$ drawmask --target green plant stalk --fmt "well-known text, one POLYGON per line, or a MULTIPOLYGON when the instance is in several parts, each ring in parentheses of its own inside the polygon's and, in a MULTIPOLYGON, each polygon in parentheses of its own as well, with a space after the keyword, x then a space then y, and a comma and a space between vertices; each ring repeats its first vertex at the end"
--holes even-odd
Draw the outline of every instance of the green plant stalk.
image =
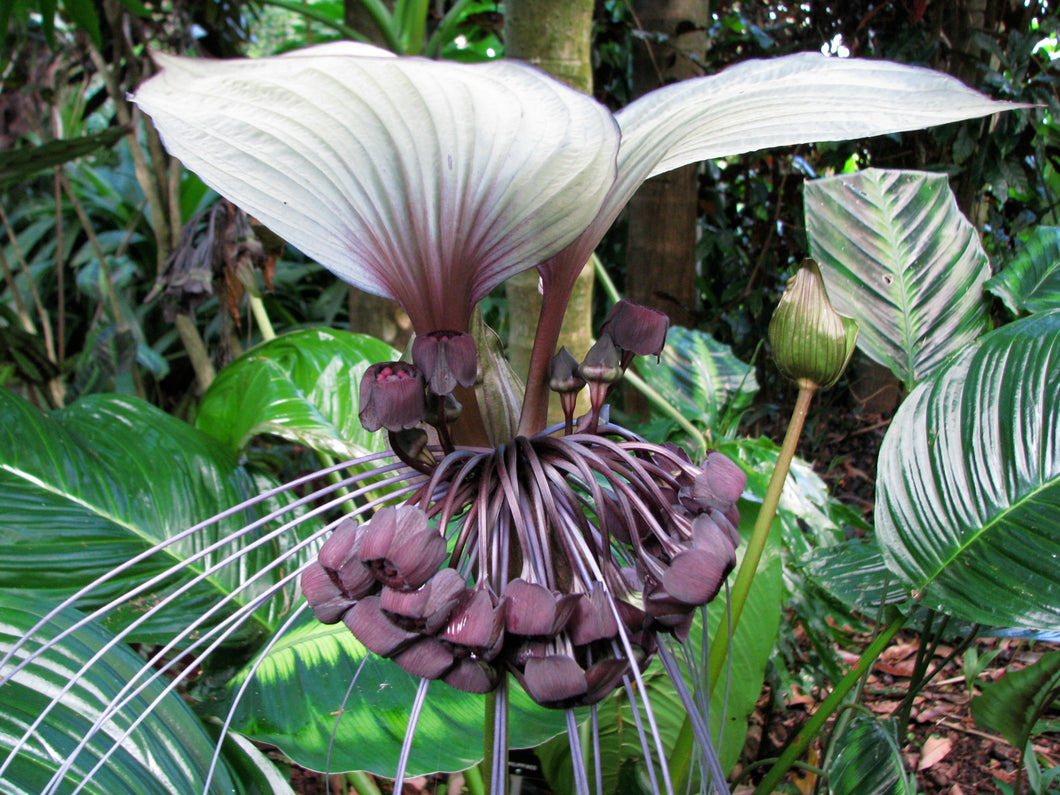
POLYGON ((421 54, 424 46, 424 37, 427 24, 428 0, 398 0, 393 17, 397 28, 397 32, 401 39, 404 52, 408 54, 421 54))
POLYGON ((777 786, 783 777, 792 766, 807 750, 831 716, 838 708, 849 692, 870 668, 898 631, 904 626, 905 617, 899 613, 892 621, 872 642, 862 654, 856 666, 847 673, 783 752, 778 760, 755 789, 753 795, 769 795, 776 791, 777 786))
POLYGON ((256 295, 249 295, 249 304, 253 315, 259 327, 263 340, 271 340, 277 336, 272 325, 261 297, 256 295))
POLYGON ((174 319, 174 324, 191 361, 200 392, 205 392, 216 376, 216 372, 211 361, 204 342, 194 322, 190 316, 178 313, 174 319))
POLYGON ((454 31, 461 20, 465 9, 471 0, 458 0, 445 15, 434 32, 428 40, 423 50, 423 55, 432 58, 440 58, 441 50, 445 42, 454 38, 454 31))
POLYGON ((381 791, 376 785, 373 779, 366 773, 362 771, 355 771, 346 774, 347 781, 351 784, 358 795, 382 795, 381 791))
POLYGON ((485 788, 483 782, 482 771, 479 766, 473 766, 463 772, 464 779, 466 787, 470 795, 485 795, 485 788))
MULTIPOLYGON (((731 639, 735 633, 768 538, 784 486, 816 387, 800 384, 797 398, 781 449, 731 592, 731 621, 719 627, 718 635, 711 644, 708 666, 709 675, 708 698, 712 696, 725 664, 731 639)), ((684 787, 690 772, 693 742, 691 723, 686 716, 669 760, 671 778, 677 790, 684 787)))
POLYGON ((816 387, 805 385, 800 385, 796 402, 779 455, 754 526, 753 531, 732 588, 732 615, 731 626, 720 629, 719 636, 712 642, 709 664, 709 694, 713 694, 728 653, 729 641, 736 630, 769 535, 783 489, 816 387))

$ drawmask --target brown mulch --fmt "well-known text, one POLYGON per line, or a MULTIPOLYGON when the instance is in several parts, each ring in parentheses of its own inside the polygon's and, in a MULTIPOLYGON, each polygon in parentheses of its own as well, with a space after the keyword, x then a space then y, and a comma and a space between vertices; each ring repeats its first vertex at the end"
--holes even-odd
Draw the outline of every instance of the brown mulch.
MULTIPOLYGON (((990 667, 976 680, 970 693, 959 658, 949 662, 915 699, 903 748, 906 772, 916 772, 918 792, 928 795, 963 795, 1000 793, 999 782, 1011 787, 1016 784, 1021 755, 1004 739, 976 725, 971 716, 970 701, 981 685, 1037 661, 1042 646, 1009 639, 983 639, 977 643, 980 654, 1000 651, 990 667)), ((773 694, 765 692, 752 719, 749 742, 743 763, 776 755, 828 693, 812 694, 789 693, 779 711, 772 702, 773 694)), ((910 685, 919 639, 915 633, 900 634, 878 659, 867 683, 862 702, 883 719, 894 715, 910 685)), ((1043 769, 1060 764, 1060 734, 1044 734, 1033 739, 1043 769)), ((788 774, 801 792, 811 793, 817 779, 811 774, 788 774)), ((939 645, 928 668, 933 669, 953 651, 952 647, 939 645)), ((810 751, 809 762, 819 762, 824 748, 822 740, 810 751)), ((841 649, 839 654, 849 666, 857 663, 857 654, 841 649)), ((869 644, 870 636, 859 638, 862 646, 869 644)), ((1022 792, 1028 792, 1025 775, 1021 783, 1022 792)))

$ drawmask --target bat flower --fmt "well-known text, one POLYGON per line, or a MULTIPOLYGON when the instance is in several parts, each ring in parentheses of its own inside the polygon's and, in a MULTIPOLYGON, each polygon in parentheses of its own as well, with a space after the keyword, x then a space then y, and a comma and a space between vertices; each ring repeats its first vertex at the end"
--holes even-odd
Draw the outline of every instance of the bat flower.
MULTIPOLYGON (((578 362, 570 353, 555 358, 557 333, 575 277, 614 219, 644 179, 688 163, 779 145, 876 135, 983 115, 1007 109, 941 74, 911 67, 807 54, 747 63, 650 93, 616 114, 525 64, 506 61, 469 65, 392 56, 372 47, 344 42, 272 58, 215 62, 158 55, 160 70, 133 98, 151 116, 167 148, 212 187, 350 284, 400 302, 418 334, 411 363, 386 362, 367 369, 359 396, 362 423, 389 432, 392 451, 336 465, 259 496, 142 553, 168 560, 170 543, 194 549, 191 589, 220 580, 239 584, 165 644, 151 645, 144 665, 92 722, 75 754, 56 762, 46 793, 58 790, 67 776, 91 781, 106 758, 86 772, 78 760, 99 735, 113 736, 109 751, 136 745, 114 717, 153 687, 174 688, 241 624, 254 622, 269 603, 289 610, 294 583, 305 597, 247 670, 219 731, 224 737, 242 695, 284 631, 304 612, 350 630, 363 646, 421 678, 394 775, 400 792, 428 687, 437 679, 472 693, 493 692, 492 792, 504 793, 509 682, 514 678, 539 705, 565 710, 578 793, 590 792, 574 707, 593 705, 619 688, 633 701, 642 759, 666 760, 642 672, 652 657, 661 660, 691 722, 706 780, 723 791, 725 781, 706 725, 707 692, 690 692, 681 673, 702 655, 689 636, 698 610, 717 595, 735 562, 740 498, 747 480, 739 465, 714 451, 699 466, 677 446, 653 443, 610 421, 606 398, 635 355, 659 355, 669 322, 658 313, 624 302, 610 315, 598 343, 578 362), (475 304, 507 277, 537 267, 545 295, 517 432, 471 446, 449 432, 451 391, 474 384, 482 367, 469 333, 475 304), (566 423, 544 428, 550 382, 565 397, 566 423), (257 509, 261 517, 215 541, 217 521, 257 509), (591 411, 575 422, 571 397, 588 382, 591 411), (276 558, 262 566, 262 551, 276 548, 276 558)), ((102 604, 85 622, 149 600, 142 614, 121 616, 115 644, 144 627, 174 627, 166 612, 182 598, 185 585, 159 596, 189 563, 183 562, 117 596, 107 575, 78 592, 67 604, 102 604)), ((78 623, 39 645, 30 638, 48 628, 58 609, 6 653, 4 678, 30 673, 78 623)), ((41 755, 38 729, 61 699, 57 697, 32 718, 7 760, 41 755)), ((673 793, 666 761, 645 766, 653 790, 673 793)))
POLYGON ((397 56, 367 45, 341 41, 270 58, 214 61, 155 54, 161 72, 141 86, 132 99, 151 116, 167 148, 209 185, 351 285, 398 301, 409 315, 416 333, 469 331, 472 308, 496 286, 518 272, 537 266, 546 296, 532 358, 520 431, 531 434, 543 427, 550 362, 574 278, 643 180, 689 163, 776 146, 879 135, 986 115, 1015 106, 992 101, 942 73, 888 62, 833 58, 813 53, 744 62, 715 75, 680 82, 649 93, 616 113, 525 64, 504 60, 472 65, 397 56))

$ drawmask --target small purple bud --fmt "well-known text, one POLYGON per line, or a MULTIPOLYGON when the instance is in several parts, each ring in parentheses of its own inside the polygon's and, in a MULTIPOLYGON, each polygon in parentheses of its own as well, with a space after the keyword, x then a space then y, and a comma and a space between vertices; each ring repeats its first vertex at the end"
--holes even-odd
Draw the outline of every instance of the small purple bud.
POLYGON ((653 355, 658 357, 663 349, 670 321, 666 314, 658 310, 622 299, 610 311, 601 328, 601 333, 608 332, 617 347, 636 355, 653 355))
POLYGON ((578 368, 578 375, 589 384, 610 384, 618 380, 622 375, 621 359, 619 350, 609 333, 603 332, 590 349, 585 358, 578 368))
POLYGON ((372 365, 366 371, 360 383, 360 404, 359 417, 364 428, 370 432, 385 428, 391 431, 398 431, 413 427, 422 421, 425 412, 424 381, 419 371, 412 365, 402 362, 392 362, 372 365))
POLYGON ((437 571, 447 554, 445 541, 435 528, 431 527, 425 513, 415 506, 403 505, 396 508, 389 506, 379 509, 373 518, 367 523, 359 552, 360 559, 371 568, 377 580, 396 590, 414 590, 420 587, 437 571))
POLYGON ((438 395, 445 395, 451 393, 457 385, 468 387, 475 385, 477 377, 477 353, 473 336, 462 332, 448 331, 436 331, 417 336, 412 345, 412 358, 415 365, 419 368, 432 392, 438 395))
POLYGON ((561 347, 550 362, 550 379, 549 386, 551 390, 562 394, 579 392, 585 386, 586 382, 578 373, 579 364, 566 347, 561 347))

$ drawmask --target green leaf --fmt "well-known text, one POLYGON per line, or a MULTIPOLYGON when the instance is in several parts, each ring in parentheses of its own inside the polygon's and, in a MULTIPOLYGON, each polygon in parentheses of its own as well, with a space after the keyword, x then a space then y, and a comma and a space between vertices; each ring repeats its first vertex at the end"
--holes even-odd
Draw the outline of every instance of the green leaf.
POLYGON ((875 524, 887 563, 913 590, 924 591, 927 605, 985 625, 1060 629, 1060 583, 1055 570, 1060 554, 1060 310, 1026 317, 982 337, 909 395, 893 419, 880 451, 875 524))
MULTIPOLYGON (((299 764, 310 769, 335 773, 360 769, 389 778, 394 776, 411 706, 420 680, 390 661, 368 653, 343 624, 326 626, 311 617, 285 634, 267 654, 236 709, 233 728, 257 741, 276 745, 299 764), (351 681, 363 660, 365 664, 351 690, 351 681)), ((457 691, 442 682, 432 682, 418 725, 408 775, 464 770, 482 758, 484 698, 457 691)), ((537 707, 514 683, 511 690, 510 739, 511 747, 532 747, 565 730, 564 712, 537 707)), ((245 671, 230 684, 233 689, 244 681, 245 671)))
POLYGON ((853 538, 835 545, 817 548, 802 563, 806 568, 808 577, 830 594, 847 605, 863 611, 877 607, 881 604, 892 604, 905 601, 909 596, 886 566, 880 547, 873 538, 863 539, 853 538))
POLYGON ((10 151, 0 152, 0 185, 10 182, 25 179, 42 171, 92 153, 100 149, 111 146, 127 134, 129 130, 123 126, 107 129, 95 134, 69 139, 62 139, 35 146, 24 146, 10 151))
POLYGON ((667 341, 658 363, 650 357, 639 357, 636 366, 642 378, 685 418, 709 427, 717 438, 734 429, 743 411, 749 407, 758 387, 753 367, 735 357, 730 347, 719 342, 706 333, 673 326, 667 334, 667 341))
POLYGON ((836 795, 906 795, 916 792, 910 786, 905 774, 902 753, 896 738, 895 727, 890 721, 881 721, 870 715, 858 713, 847 725, 843 733, 836 741, 837 752, 827 766, 829 790, 836 795))
POLYGON ((358 419, 360 378, 370 364, 396 360, 399 354, 387 344, 369 336, 325 329, 311 329, 285 334, 257 346, 224 368, 204 394, 195 425, 235 451, 243 451, 256 435, 269 434, 310 447, 316 451, 346 459, 385 449, 383 435, 365 431, 358 419))
POLYGON ((891 369, 910 389, 932 373, 947 357, 989 329, 989 319, 982 296, 984 282, 989 276, 989 261, 972 226, 959 211, 944 175, 907 171, 871 169, 806 183, 805 210, 811 256, 819 262, 830 297, 840 314, 855 318, 860 329, 859 348, 874 360, 891 369))
MULTIPOLYGON (((113 636, 93 621, 66 637, 0 687, 0 748, 6 753, 54 699, 57 703, 3 775, 4 792, 13 795, 37 795, 67 758, 75 758, 66 778, 68 791, 85 780, 89 771, 135 721, 144 720, 85 784, 83 791, 92 795, 202 793, 216 742, 176 691, 163 695, 165 680, 156 681, 118 710, 74 757, 79 741, 88 735, 93 723, 118 699, 123 688, 142 669, 144 661, 121 643, 108 650, 84 672, 79 671, 113 636)), ((0 590, 0 657, 51 609, 52 604, 23 592, 0 590)), ((267 759, 240 751, 234 760, 241 772, 234 771, 228 753, 223 753, 207 793, 266 793, 262 788, 244 786, 245 777, 251 779, 249 765, 272 765, 267 759)), ((34 635, 36 641, 49 642, 82 617, 74 610, 64 610, 34 635)), ((277 776, 266 767, 255 774, 272 780, 277 776)), ((26 648, 16 654, 16 660, 25 658, 26 648)))
MULTIPOLYGON (((31 588, 60 600, 159 542, 255 494, 260 488, 217 442, 188 425, 139 400, 110 395, 92 395, 49 415, 5 389, 0 394, 0 587, 31 588)), ((84 609, 97 607, 191 555, 257 516, 247 511, 199 533, 121 572, 94 590, 92 598, 78 604, 84 609)), ((238 567, 227 567, 183 596, 175 610, 137 630, 137 640, 168 639, 201 615, 220 596, 229 594, 241 581, 238 567)), ((233 549, 227 545, 143 597, 150 603, 233 549)), ((247 553, 246 566, 255 571, 277 556, 280 544, 271 542, 247 553)), ((114 620, 118 625, 136 616, 143 606, 139 601, 122 606, 114 620)), ((272 620, 260 611, 244 632, 262 631, 272 620)), ((255 535, 236 543, 246 545, 255 535)))
POLYGON ((86 33, 91 39, 97 48, 102 48, 102 42, 98 13, 92 0, 63 0, 63 8, 65 13, 76 28, 86 33))
POLYGON ((999 680, 982 686, 982 693, 971 700, 971 714, 977 725, 985 729, 999 733, 1014 746, 1021 750, 1025 748, 1038 719, 1060 694, 1060 652, 1047 652, 1035 663, 1017 671, 1009 671, 999 680))
MULTIPOLYGON (((735 766, 746 740, 748 721, 761 691, 765 670, 779 627, 783 594, 780 533, 774 527, 733 641, 731 675, 727 690, 723 675, 710 708, 710 728, 724 770, 728 772, 735 766), (723 695, 728 692, 729 702, 723 705, 723 695)), ((605 793, 621 793, 621 777, 631 761, 643 767, 643 753, 630 706, 624 692, 619 691, 598 706, 601 755, 605 793)), ((656 662, 649 668, 644 677, 664 748, 670 753, 687 713, 663 667, 656 662)), ((574 792, 569 747, 566 737, 560 737, 538 750, 546 776, 555 792, 574 792)), ((720 595, 708 608, 709 637, 715 637, 727 614, 724 596, 720 595)), ((746 540, 753 526, 757 506, 741 500, 741 533, 746 540)), ((700 649, 703 624, 697 616, 688 642, 691 648, 700 649)), ((686 680, 691 691, 693 683, 686 671, 686 680)), ((742 557, 744 546, 737 554, 742 557)))
POLYGON ((986 289, 998 296, 1013 315, 1038 312, 1060 307, 1060 227, 1041 226, 1035 229, 1016 255, 1009 261, 1001 271, 986 283, 986 289))

